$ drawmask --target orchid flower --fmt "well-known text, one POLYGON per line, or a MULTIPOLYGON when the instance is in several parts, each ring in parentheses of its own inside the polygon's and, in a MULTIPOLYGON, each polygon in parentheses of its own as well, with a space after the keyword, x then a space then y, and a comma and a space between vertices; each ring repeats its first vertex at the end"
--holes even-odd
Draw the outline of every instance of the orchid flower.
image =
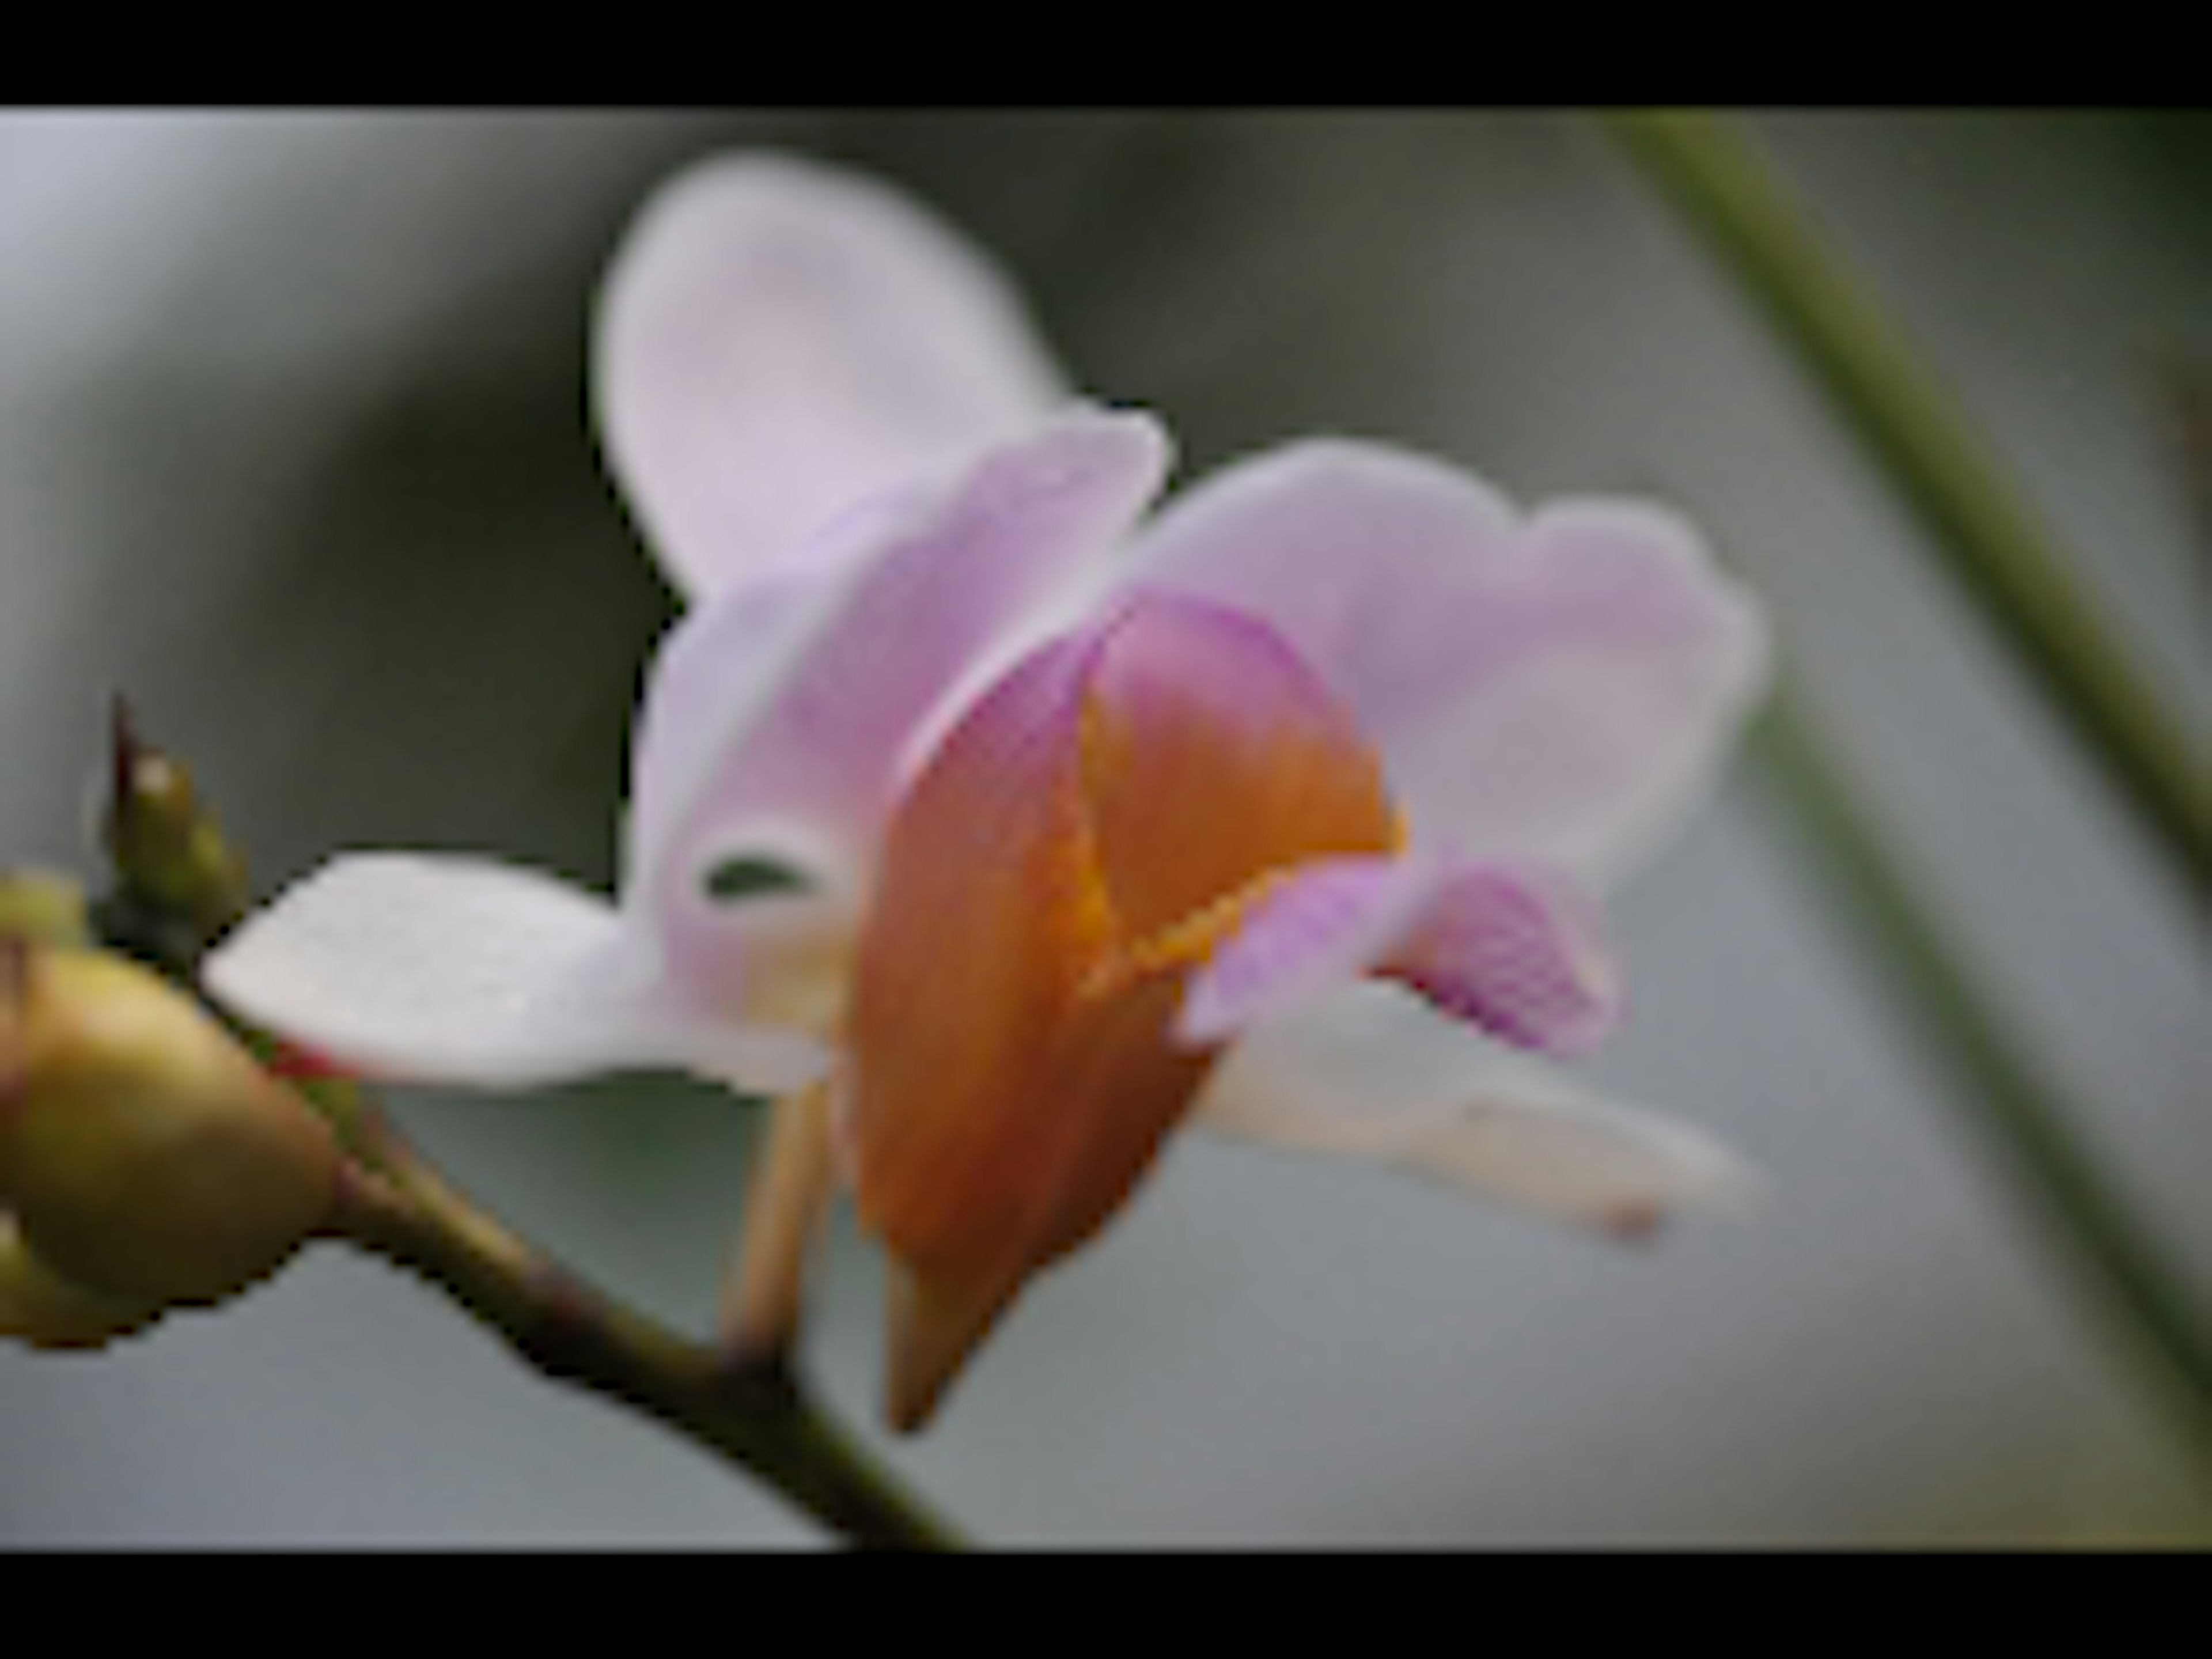
POLYGON ((1552 1064, 1598 1042, 1619 1011, 1596 898, 1644 861, 1710 790, 1766 673, 1764 618, 1680 516, 1650 502, 1579 499, 1523 512, 1457 467, 1376 442, 1310 440, 1231 465, 1153 513, 1170 464, 1158 421, 1077 399, 984 257, 886 187, 814 163, 747 155, 704 162, 665 186, 640 217, 606 281, 594 337, 594 398, 605 455, 649 543, 693 604, 653 663, 635 738, 619 902, 490 860, 373 853, 337 858, 246 922, 206 963, 209 988, 244 1015, 346 1066, 388 1077, 508 1089, 623 1066, 678 1066, 757 1094, 827 1084, 858 1213, 895 1261, 890 1415, 915 1425, 1032 1273, 1097 1231, 1179 1124, 1402 1166, 1534 1212, 1620 1233, 1741 1190, 1744 1166, 1702 1132, 1590 1094, 1552 1064))

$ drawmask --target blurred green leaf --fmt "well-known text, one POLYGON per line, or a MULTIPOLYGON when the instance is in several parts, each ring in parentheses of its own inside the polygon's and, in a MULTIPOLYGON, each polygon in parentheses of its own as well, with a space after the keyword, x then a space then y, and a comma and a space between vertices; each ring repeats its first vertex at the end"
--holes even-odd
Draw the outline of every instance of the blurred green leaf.
MULTIPOLYGON (((1725 117, 1687 112, 1616 112, 1612 131, 1770 324, 1923 525, 1928 540, 2194 889, 2212 861, 2205 795, 2185 741, 2070 579, 2063 561, 1901 334, 1850 279, 1756 153, 1725 117)), ((1948 1092, 2045 1228, 2121 1320, 2196 1449, 2212 1452, 2212 1340, 2200 1327, 2186 1280, 2106 1173, 2072 1118, 1937 925, 1865 805, 1869 798, 1796 688, 1785 680, 1759 732, 1759 752, 1785 802, 1799 847, 1841 925, 1872 956, 1878 986, 1958 1086, 1948 1092)))
POLYGON ((1737 126, 1722 115, 1686 112, 1616 112, 1609 120, 1622 145, 1766 319, 1927 530, 1926 544, 1964 587, 2133 812, 2196 892, 2212 867, 2212 799, 2187 738, 2106 627, 2041 525, 1975 439, 1964 416, 1897 327, 1844 270, 1737 126))

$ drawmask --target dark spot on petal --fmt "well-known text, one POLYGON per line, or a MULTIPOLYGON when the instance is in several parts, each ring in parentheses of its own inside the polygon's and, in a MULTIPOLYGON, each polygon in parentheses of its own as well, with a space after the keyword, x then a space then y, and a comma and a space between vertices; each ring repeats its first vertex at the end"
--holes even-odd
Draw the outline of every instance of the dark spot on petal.
POLYGON ((708 896, 719 903, 731 903, 769 895, 806 892, 812 885, 805 873, 789 864, 758 855, 748 854, 725 860, 714 865, 703 878, 702 889, 708 896))

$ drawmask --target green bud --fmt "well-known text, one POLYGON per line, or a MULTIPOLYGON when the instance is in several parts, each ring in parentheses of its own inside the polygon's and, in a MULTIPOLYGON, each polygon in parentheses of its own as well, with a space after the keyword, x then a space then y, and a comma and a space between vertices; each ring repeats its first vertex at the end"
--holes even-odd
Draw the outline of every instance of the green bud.
POLYGON ((336 1190, 339 1154, 329 1125, 187 995, 127 959, 96 952, 37 949, 0 939, 0 1198, 40 1265, 87 1293, 131 1302, 219 1302, 275 1269, 327 1218, 336 1190))
POLYGON ((140 737, 127 706, 118 701, 114 712, 111 794, 102 827, 105 843, 121 881, 140 902, 188 925, 203 944, 236 921, 246 908, 248 888, 243 862, 227 841, 220 824, 202 802, 188 767, 140 737))
POLYGON ((0 1212, 0 1338, 19 1340, 35 1348, 66 1350, 95 1348, 143 1328, 161 1317, 161 1304, 106 1297, 83 1289, 56 1274, 30 1250, 12 1216, 0 1212))

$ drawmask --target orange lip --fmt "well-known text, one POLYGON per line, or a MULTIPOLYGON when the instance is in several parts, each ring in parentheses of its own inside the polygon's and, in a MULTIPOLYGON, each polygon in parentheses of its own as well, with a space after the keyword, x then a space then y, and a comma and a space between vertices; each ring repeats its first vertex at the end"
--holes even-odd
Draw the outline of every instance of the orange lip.
POLYGON ((1316 856, 1391 849, 1400 831, 1373 752, 1316 676, 1263 624, 1195 600, 1150 596, 1028 658, 978 702, 941 746, 895 816, 857 966, 845 1128, 862 1218, 897 1258, 890 1410, 895 1425, 916 1426, 1030 1273, 1090 1237, 1121 1206, 1189 1104, 1214 1055, 1172 1043, 1169 1031, 1185 981, 1254 895, 1285 868, 1316 856))

